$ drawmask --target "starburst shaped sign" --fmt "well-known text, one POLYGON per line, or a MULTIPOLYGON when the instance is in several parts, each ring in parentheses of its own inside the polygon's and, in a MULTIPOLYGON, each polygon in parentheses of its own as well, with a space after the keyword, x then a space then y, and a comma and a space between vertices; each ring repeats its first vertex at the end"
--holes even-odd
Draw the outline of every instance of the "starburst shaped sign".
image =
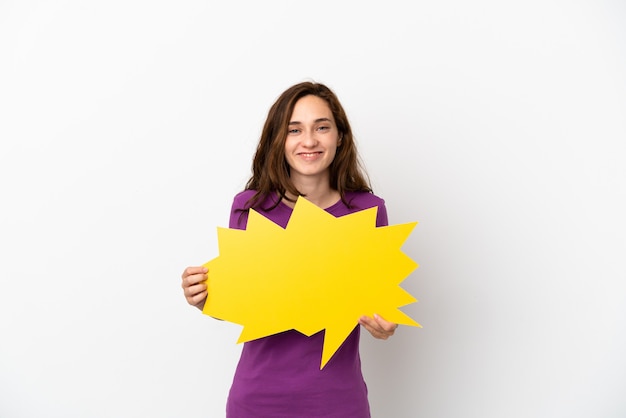
POLYGON ((300 196, 297 201, 287 226, 283 229, 254 210, 250 211, 246 230, 218 228, 219 256, 204 265, 208 268, 208 296, 203 312, 208 315, 242 325, 243 329, 237 343, 249 341, 293 329, 309 336, 325 329, 324 342, 320 369, 326 364, 357 324, 360 316, 377 314, 394 323, 416 326, 421 326, 398 308, 416 301, 400 284, 418 265, 399 249, 418 222, 376 228, 376 207, 337 218, 300 196))

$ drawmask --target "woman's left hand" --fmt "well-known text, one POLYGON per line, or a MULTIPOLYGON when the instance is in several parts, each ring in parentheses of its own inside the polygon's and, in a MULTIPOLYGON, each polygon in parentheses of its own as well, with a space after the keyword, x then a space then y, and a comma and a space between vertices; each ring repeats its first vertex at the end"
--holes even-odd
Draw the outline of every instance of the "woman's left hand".
POLYGON ((372 336, 376 338, 385 340, 392 336, 399 325, 394 323, 387 321, 380 316, 376 314, 374 314, 373 318, 368 316, 362 316, 359 320, 359 324, 365 327, 366 330, 369 331, 372 336))

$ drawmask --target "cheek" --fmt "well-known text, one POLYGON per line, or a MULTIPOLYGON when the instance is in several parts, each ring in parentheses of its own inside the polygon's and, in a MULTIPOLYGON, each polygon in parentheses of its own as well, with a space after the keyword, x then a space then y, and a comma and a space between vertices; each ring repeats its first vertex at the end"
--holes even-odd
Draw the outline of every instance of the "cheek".
POLYGON ((289 167, 293 167, 294 161, 294 160, 290 153, 285 150, 285 154, 284 159, 285 162, 289 167))
POLYGON ((283 151, 285 159, 288 159, 290 154, 291 154, 291 148, 290 144, 288 140, 286 140, 283 147, 283 151))
POLYGON ((332 156, 333 161, 334 160, 339 152, 340 150, 340 148, 335 146, 332 150, 331 152, 332 156))
POLYGON ((288 138, 285 141, 284 145, 284 149, 285 155, 289 155, 293 150, 295 146, 294 141, 290 141, 288 136, 288 138))

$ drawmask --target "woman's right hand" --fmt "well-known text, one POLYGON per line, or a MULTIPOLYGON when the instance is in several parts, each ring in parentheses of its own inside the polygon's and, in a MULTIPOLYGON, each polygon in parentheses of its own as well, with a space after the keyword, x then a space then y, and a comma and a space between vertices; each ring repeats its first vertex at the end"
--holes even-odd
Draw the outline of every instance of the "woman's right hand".
POLYGON ((202 310, 206 301, 208 293, 206 284, 208 269, 202 266, 192 266, 185 269, 182 274, 182 286, 186 300, 191 305, 201 310, 202 310))

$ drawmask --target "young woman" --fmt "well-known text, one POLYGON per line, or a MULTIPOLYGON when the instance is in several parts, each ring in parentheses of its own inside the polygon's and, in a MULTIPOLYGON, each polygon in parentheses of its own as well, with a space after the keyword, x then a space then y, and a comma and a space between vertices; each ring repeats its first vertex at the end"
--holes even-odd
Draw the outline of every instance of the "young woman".
MULTIPOLYGON (((230 217, 230 228, 245 229, 250 207, 285 228, 299 195, 337 217, 378 206, 377 226, 387 226, 387 214, 383 199, 374 195, 359 165, 358 154, 348 119, 336 95, 324 84, 305 82, 289 87, 270 108, 253 161, 253 173, 244 191, 235 196, 230 217)), ((319 417, 364 418, 370 416, 366 385, 362 376, 359 352, 359 328, 358 324, 347 339, 322 370, 319 369, 323 340, 323 331, 308 337, 294 330, 244 343, 240 360, 236 370, 226 407, 228 418, 278 417, 319 417)), ((182 287, 188 303, 202 310, 207 297, 206 282, 211 273, 202 267, 187 267, 182 274, 182 287)), ((376 338, 386 339, 393 334, 397 326, 376 315, 360 317, 359 323, 376 338)))

